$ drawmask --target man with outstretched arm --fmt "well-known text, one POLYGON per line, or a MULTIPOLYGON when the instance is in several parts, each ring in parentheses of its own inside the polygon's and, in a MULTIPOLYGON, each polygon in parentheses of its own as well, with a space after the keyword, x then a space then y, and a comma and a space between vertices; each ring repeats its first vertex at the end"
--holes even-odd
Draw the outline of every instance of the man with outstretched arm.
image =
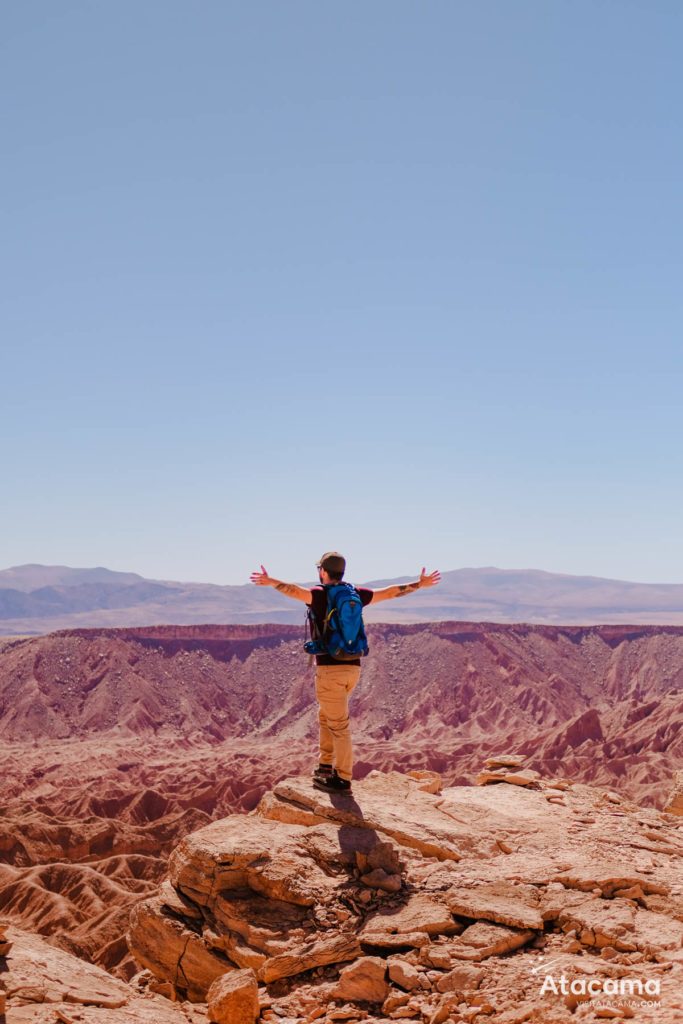
MULTIPOLYGON (((319 764, 314 774, 314 782, 319 788, 333 792, 350 792, 353 768, 353 757, 349 723, 348 698, 358 682, 360 674, 360 658, 340 661, 326 653, 316 655, 317 668, 315 681, 320 732, 319 745, 319 764)), ((280 592, 309 606, 318 628, 318 635, 323 635, 327 608, 327 594, 325 588, 341 583, 346 567, 345 558, 337 552, 326 552, 317 565, 320 585, 309 588, 271 578, 264 567, 251 575, 251 581, 256 585, 273 587, 280 592)), ((378 589, 356 587, 363 606, 407 595, 423 588, 438 585, 441 575, 437 570, 428 575, 424 567, 418 579, 411 583, 394 585, 378 589)))

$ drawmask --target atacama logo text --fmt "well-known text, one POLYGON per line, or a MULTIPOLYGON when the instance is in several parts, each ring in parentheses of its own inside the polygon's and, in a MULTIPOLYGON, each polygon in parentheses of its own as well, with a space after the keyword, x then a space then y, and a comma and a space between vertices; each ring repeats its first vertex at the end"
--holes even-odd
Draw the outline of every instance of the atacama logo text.
POLYGON ((570 979, 563 973, 557 978, 551 974, 546 974, 540 989, 540 994, 569 995, 582 996, 590 998, 607 997, 633 998, 637 996, 648 998, 660 995, 660 979, 654 978, 644 980, 640 978, 597 978, 575 977, 570 979))

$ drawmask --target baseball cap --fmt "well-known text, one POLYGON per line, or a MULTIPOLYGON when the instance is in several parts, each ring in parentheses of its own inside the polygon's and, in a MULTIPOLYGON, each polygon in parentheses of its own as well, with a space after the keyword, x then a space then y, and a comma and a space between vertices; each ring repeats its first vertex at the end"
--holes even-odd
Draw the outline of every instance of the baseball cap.
POLYGON ((328 573, 336 575, 343 575, 346 565, 346 560, 342 555, 334 551, 329 551, 322 556, 317 564, 321 568, 325 569, 328 573))

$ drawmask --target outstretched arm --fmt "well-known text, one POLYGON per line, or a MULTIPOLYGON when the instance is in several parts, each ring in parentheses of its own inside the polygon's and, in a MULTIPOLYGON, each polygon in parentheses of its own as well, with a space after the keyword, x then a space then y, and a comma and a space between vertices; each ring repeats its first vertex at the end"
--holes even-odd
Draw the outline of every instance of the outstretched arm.
POLYGON ((436 570, 430 574, 426 574, 426 569, 422 568, 420 577, 414 582, 406 584, 394 585, 376 590, 374 590, 372 599, 370 603, 375 603, 386 600, 404 596, 425 587, 429 587, 437 585, 440 581, 440 572, 436 570))
POLYGON ((308 604, 312 603, 312 594, 310 589, 303 588, 293 583, 287 583, 270 577, 262 564, 261 571, 252 573, 250 578, 252 583, 261 586, 271 586, 285 595, 308 604))

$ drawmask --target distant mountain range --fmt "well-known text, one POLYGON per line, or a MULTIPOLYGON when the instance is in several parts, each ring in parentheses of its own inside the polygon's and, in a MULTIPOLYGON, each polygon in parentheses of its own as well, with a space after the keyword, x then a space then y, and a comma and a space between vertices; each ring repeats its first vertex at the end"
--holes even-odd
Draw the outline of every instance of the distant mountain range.
MULTIPOLYGON (((304 623, 304 607, 269 588, 256 587, 249 583, 239 586, 148 580, 134 573, 115 572, 104 568, 81 569, 30 564, 0 571, 0 635, 43 633, 66 628, 136 626, 169 623, 183 625, 207 623, 304 623)), ((440 586, 366 610, 369 622, 411 623, 437 621, 519 622, 547 624, 683 624, 683 584, 645 584, 591 577, 554 574, 537 570, 506 570, 490 567, 457 569, 443 573, 440 586)), ((380 586, 406 581, 409 577, 366 582, 365 586, 380 586)))

